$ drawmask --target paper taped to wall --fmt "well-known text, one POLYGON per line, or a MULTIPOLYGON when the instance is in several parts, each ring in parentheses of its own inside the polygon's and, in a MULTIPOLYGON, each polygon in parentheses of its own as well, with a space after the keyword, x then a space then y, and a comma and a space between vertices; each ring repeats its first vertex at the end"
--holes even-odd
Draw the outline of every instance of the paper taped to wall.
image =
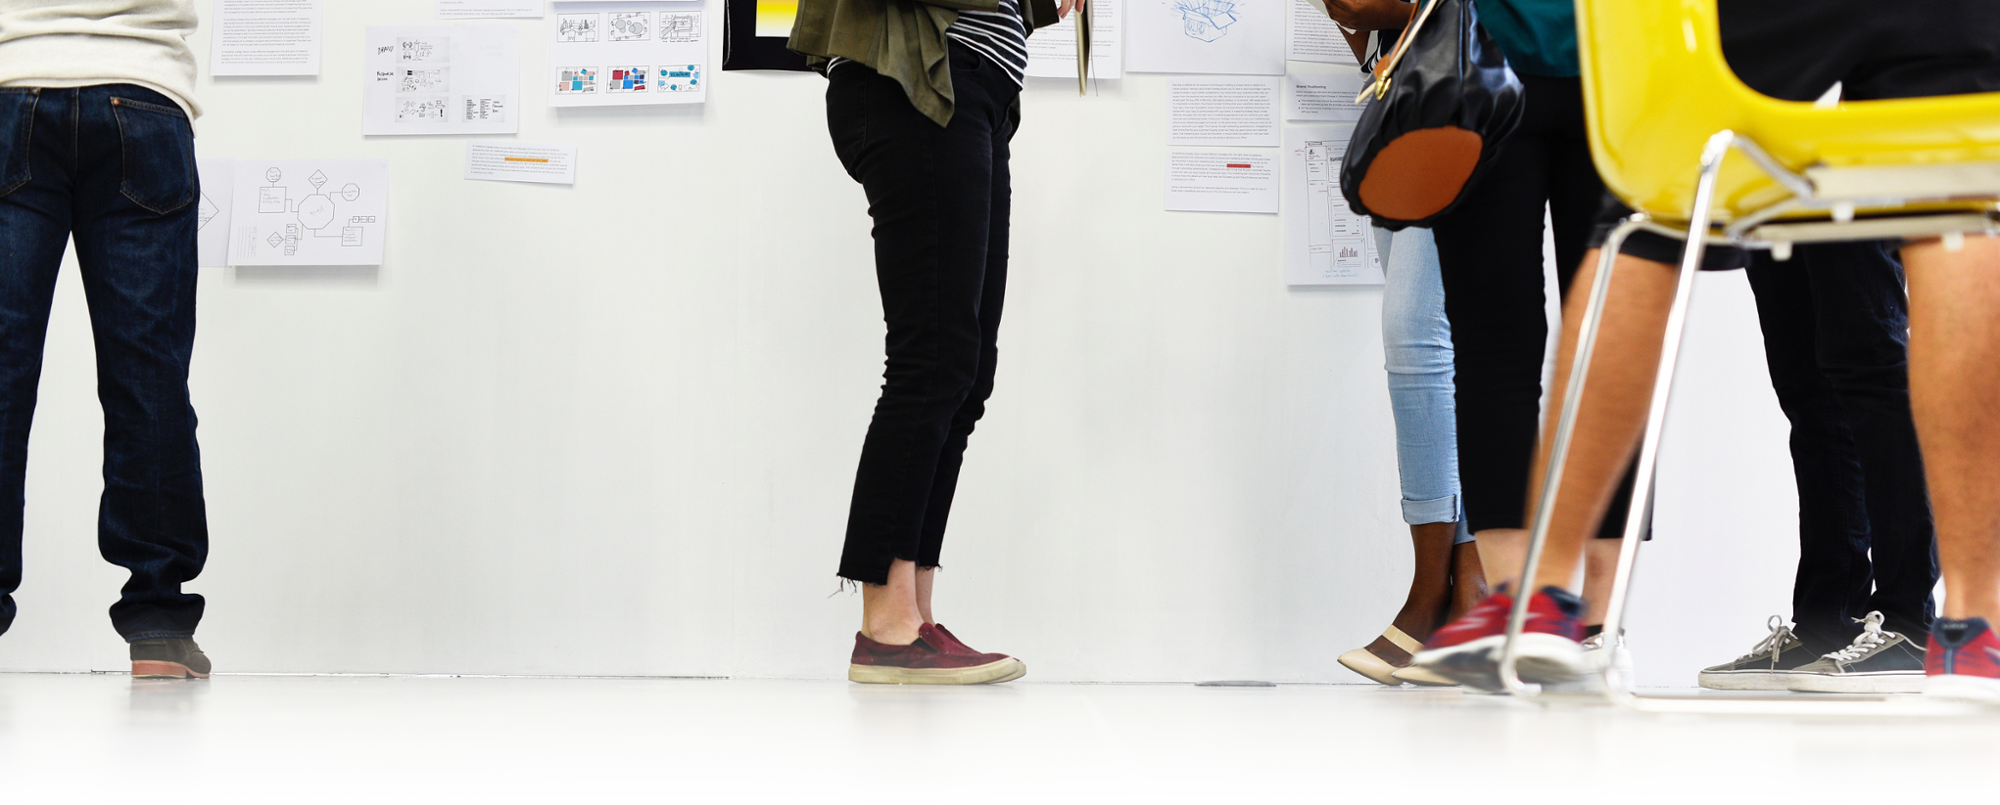
POLYGON ((1354 127, 1349 124, 1288 127, 1282 152, 1284 196, 1282 220, 1287 285, 1333 285, 1382 284, 1383 273, 1369 221, 1351 210, 1340 190, 1340 168, 1354 127))
POLYGON ((1272 151, 1170 151, 1168 155, 1165 209, 1172 211, 1275 213, 1279 212, 1278 193, 1279 185, 1272 151))
POLYGON ((575 184, 577 146, 568 145, 548 145, 467 141, 464 179, 552 184, 575 184))
POLYGON ((387 221, 388 167, 387 160, 238 159, 234 166, 234 198, 229 255, 231 266, 288 266, 381 265, 387 221))
POLYGON ((209 26, 212 31, 210 73, 215 76, 269 76, 318 75, 320 71, 323 9, 324 0, 215 0, 209 26))
POLYGON ((699 2, 622 2, 601 0, 588 3, 556 3, 549 27, 548 103, 555 107, 681 104, 704 102, 707 83, 707 20, 699 2))
POLYGON ((202 267, 219 267, 228 265, 228 250, 234 192, 233 159, 217 157, 197 157, 197 168, 200 191, 197 214, 198 228, 197 241, 198 265, 202 267))
POLYGON ((520 85, 520 36, 516 28, 500 25, 369 26, 366 33, 367 50, 363 134, 368 135, 478 134, 518 132, 520 85))

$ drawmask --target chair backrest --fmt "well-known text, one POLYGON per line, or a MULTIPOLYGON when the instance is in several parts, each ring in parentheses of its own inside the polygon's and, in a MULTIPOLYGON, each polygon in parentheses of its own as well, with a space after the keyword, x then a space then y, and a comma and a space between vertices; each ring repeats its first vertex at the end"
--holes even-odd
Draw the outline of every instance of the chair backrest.
MULTIPOLYGON (((2000 93, 1882 101, 1844 102, 1833 108, 1816 108, 1813 103, 1781 101, 1755 92, 1739 80, 1723 58, 1716 0, 1576 0, 1589 140, 1595 162, 1609 189, 1633 208, 1668 222, 1686 222, 1691 214, 1700 155, 1707 138, 1725 129, 1748 136, 1784 165, 1798 172, 1812 166, 1911 165, 2000 160, 2000 93)), ((1739 155, 1725 163, 1716 197, 1716 214, 1722 222, 1788 195, 1739 155)))

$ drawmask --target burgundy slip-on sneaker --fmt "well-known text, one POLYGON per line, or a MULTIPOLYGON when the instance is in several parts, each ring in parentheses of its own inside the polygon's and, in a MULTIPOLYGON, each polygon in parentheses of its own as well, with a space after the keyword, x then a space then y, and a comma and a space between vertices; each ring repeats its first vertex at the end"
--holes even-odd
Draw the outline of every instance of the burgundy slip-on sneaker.
MULTIPOLYGON (((940 644, 939 648, 946 653, 950 653, 966 655, 980 655, 984 653, 970 647, 957 637, 940 623, 934 623, 930 625, 935 627, 940 644)), ((1015 675, 993 680, 993 683, 1012 681, 1026 675, 1025 663, 1019 663, 1015 675)))
POLYGON ((849 671, 849 681, 872 684, 927 684, 956 685, 998 683, 1020 678, 1025 674, 1025 665, 1019 660, 1002 654, 953 652, 945 649, 949 644, 964 645, 943 633, 932 623, 919 626, 919 638, 911 644, 902 646, 880 643, 858 633, 849 671))

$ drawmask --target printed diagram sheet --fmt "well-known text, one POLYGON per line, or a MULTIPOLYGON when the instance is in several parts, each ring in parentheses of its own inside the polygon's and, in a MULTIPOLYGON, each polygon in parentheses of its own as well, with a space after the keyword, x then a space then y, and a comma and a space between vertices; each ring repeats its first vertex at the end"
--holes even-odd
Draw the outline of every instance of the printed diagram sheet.
POLYGON ((1123 20, 1128 71, 1140 72, 1282 75, 1284 71, 1287 0, 1129 0, 1123 20))
POLYGON ((1362 285, 1383 283, 1383 273, 1369 221, 1349 208, 1340 190, 1340 166, 1353 131, 1352 124, 1288 127, 1282 152, 1284 189, 1282 211, 1287 285, 1362 285))
POLYGON ((233 160, 226 158, 197 157, 197 166, 201 195, 198 201, 197 222, 198 265, 202 267, 219 267, 228 265, 228 251, 234 189, 233 160))
MULTIPOLYGON (((1025 74, 1032 77, 1066 78, 1074 79, 1077 74, 1076 14, 1072 15, 1061 22, 1035 31, 1028 39, 1029 59, 1025 74)), ((1124 0, 1091 0, 1090 8, 1093 15, 1090 74, 1093 79, 1118 79, 1122 77, 1123 51, 1121 31, 1124 0)))
POLYGON ((283 266, 381 265, 387 221, 388 162, 384 160, 236 159, 233 214, 230 230, 230 265, 283 266))
POLYGON ((707 53, 705 16, 700 2, 640 2, 601 0, 588 3, 555 3, 549 28, 550 54, 548 101, 555 107, 675 104, 705 102, 707 53))
POLYGON ((472 25, 438 26, 371 26, 366 30, 368 80, 364 91, 364 135, 488 134, 518 132, 520 45, 518 30, 506 25, 472 25))

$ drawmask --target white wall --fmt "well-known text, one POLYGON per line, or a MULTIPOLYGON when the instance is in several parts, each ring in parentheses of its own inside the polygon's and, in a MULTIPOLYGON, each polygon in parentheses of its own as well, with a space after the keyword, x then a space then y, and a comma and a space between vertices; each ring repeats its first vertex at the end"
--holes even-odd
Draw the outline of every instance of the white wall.
MULTIPOLYGON (((862 194, 839 169, 823 131, 822 80, 813 75, 717 73, 706 107, 552 111, 528 102, 519 140, 579 144, 581 171, 575 188, 462 182, 459 139, 359 137, 362 26, 427 22, 428 2, 349 0, 328 5, 322 78, 203 81, 199 152, 230 157, 386 157, 394 175, 388 255, 380 270, 204 270, 195 379, 215 550, 207 573, 190 587, 211 599, 201 638, 223 670, 706 675, 837 677, 860 609, 833 576, 853 467, 879 379, 881 329, 862 194)), ((998 391, 966 464, 938 599, 945 620, 980 646, 1023 655, 1041 680, 1188 680, 1223 677, 1355 683, 1333 658, 1379 631, 1400 603, 1411 562, 1398 497, 1379 336, 1379 289, 1289 290, 1282 284, 1277 217, 1161 212, 1165 79, 1134 75, 1083 99, 1061 80, 1033 86, 1016 153, 1013 265, 998 391)), ((1661 539, 1645 572, 1634 640, 1649 684, 1675 684, 1749 646, 1767 614, 1786 611, 1795 540, 1783 425, 1766 383, 1747 290, 1740 276, 1707 277, 1660 506, 1661 539)), ((104 618, 122 573, 95 556, 100 428, 86 321, 72 265, 58 296, 29 481, 27 568, 19 622, 0 644, 0 669, 119 669, 123 650, 104 618)), ((523 88, 539 85, 545 56, 541 23, 498 23, 523 29, 523 88)))

